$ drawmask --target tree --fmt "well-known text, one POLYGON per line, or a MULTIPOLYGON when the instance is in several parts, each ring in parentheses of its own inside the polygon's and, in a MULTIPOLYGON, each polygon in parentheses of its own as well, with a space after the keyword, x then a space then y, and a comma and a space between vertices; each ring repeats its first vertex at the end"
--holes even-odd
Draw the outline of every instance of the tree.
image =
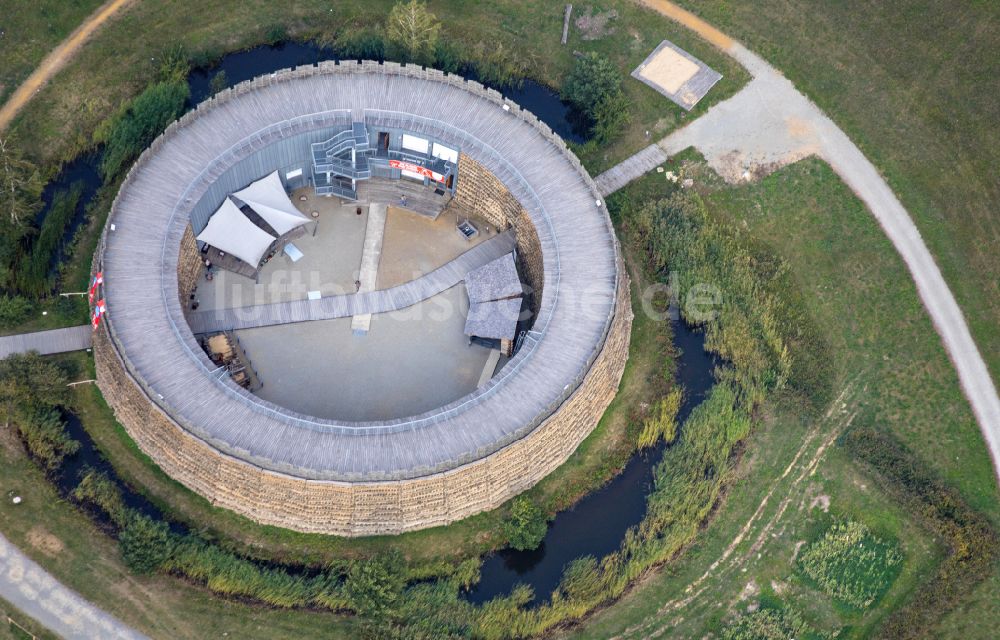
POLYGON ((629 120, 629 100, 622 90, 620 71, 611 60, 596 53, 589 53, 577 59, 576 63, 563 86, 562 97, 573 106, 574 110, 586 117, 590 125, 591 134, 599 143, 607 143, 620 133, 629 120))
POLYGON ((33 415, 33 409, 52 409, 64 404, 68 399, 67 380, 65 372, 53 362, 45 360, 35 352, 23 354, 14 354, 0 361, 0 411, 5 421, 17 421, 24 417, 33 415))
POLYGON ((401 53, 407 60, 431 62, 440 31, 441 25, 436 16, 427 9, 425 2, 418 0, 395 4, 389 15, 386 30, 388 39, 401 49, 401 53))
POLYGON ((621 77, 618 68, 606 57, 592 52, 578 58, 563 87, 562 97, 582 112, 590 115, 603 100, 621 90, 621 77))
POLYGON ((21 152, 8 138, 0 137, 0 206, 4 218, 12 227, 19 228, 22 222, 36 210, 43 185, 41 175, 36 166, 24 158, 21 152))
POLYGON ((133 571, 140 574, 148 574, 154 572, 171 557, 175 545, 175 541, 165 522, 156 521, 145 515, 133 512, 126 525, 119 534, 119 547, 125 564, 133 571))
POLYGON ((524 496, 518 496, 513 502, 510 515, 503 525, 503 530, 510 542, 511 547, 517 550, 532 550, 537 548, 544 538, 547 530, 547 520, 542 510, 531 500, 524 496))
POLYGON ((628 97, 620 90, 606 96, 596 105, 591 116, 593 121, 591 128, 591 136, 602 144, 606 144, 621 134, 631 119, 629 111, 630 103, 628 97))
POLYGON ((7 327, 13 327, 25 321, 32 310, 32 304, 30 300, 20 296, 9 296, 5 294, 0 296, 0 326, 7 327))

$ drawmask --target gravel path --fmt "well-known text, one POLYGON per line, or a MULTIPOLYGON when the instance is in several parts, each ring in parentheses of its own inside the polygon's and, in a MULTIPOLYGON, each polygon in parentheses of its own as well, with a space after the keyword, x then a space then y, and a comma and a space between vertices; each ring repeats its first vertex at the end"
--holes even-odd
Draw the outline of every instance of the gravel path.
MULTIPOLYGON (((657 143, 668 156, 693 145, 722 177, 732 183, 755 179, 781 166, 814 154, 824 159, 867 206, 906 263, 922 301, 945 345, 987 444, 996 471, 1000 455, 1000 397, 958 305, 912 219, 872 163, 824 113, 795 88, 793 84, 761 58, 675 5, 661 0, 645 0, 646 5, 690 27, 740 62, 754 78, 733 97, 712 107, 705 115, 657 143)), ((657 157, 647 149, 598 177, 598 185, 620 187, 621 177, 657 157)))
POLYGON ((34 96, 78 51, 94 31, 117 13, 121 8, 133 0, 111 0, 103 5, 61 43, 45 57, 39 65, 15 91, 7 102, 0 109, 0 131, 6 128, 18 113, 34 96))
POLYGON ((37 564, 22 553, 4 536, 0 535, 0 596, 53 632, 66 640, 119 639, 141 639, 145 637, 83 599, 80 595, 64 586, 37 564))

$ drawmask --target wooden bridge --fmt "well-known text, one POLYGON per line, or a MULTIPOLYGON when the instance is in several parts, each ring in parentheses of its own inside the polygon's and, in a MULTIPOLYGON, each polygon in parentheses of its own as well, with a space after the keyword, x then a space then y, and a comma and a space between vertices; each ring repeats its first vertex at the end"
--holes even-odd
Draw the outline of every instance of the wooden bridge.
POLYGON ((0 337, 0 358, 5 358, 11 354, 35 351, 42 355, 46 355, 87 349, 91 347, 92 339, 92 327, 88 324, 73 327, 13 335, 0 337))
POLYGON ((193 333, 208 333, 318 320, 323 320, 399 310, 421 302, 461 282, 469 272, 512 251, 515 247, 514 232, 507 231, 481 243, 450 262, 421 277, 388 289, 325 297, 317 300, 300 300, 225 309, 190 312, 188 321, 193 333))

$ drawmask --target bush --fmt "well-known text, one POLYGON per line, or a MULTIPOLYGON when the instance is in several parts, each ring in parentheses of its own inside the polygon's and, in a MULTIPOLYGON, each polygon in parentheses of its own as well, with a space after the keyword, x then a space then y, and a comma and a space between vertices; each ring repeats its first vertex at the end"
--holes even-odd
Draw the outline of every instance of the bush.
POLYGON ((125 564, 133 571, 139 574, 150 574, 162 567, 171 556, 176 542, 170 533, 167 524, 161 521, 155 521, 147 516, 132 511, 119 536, 119 547, 125 564))
POLYGON ((43 359, 38 353, 32 352, 21 354, 13 354, 0 361, 0 404, 5 412, 7 420, 16 420, 20 411, 37 407, 52 408, 64 405, 69 397, 66 373, 52 361, 43 359))
POLYGON ((386 45, 381 33, 372 29, 365 29, 358 31, 353 31, 337 44, 341 58, 363 60, 384 60, 386 55, 386 45))
POLYGON ((121 529, 128 524, 130 515, 123 499, 122 492, 112 479, 104 473, 88 468, 84 473, 79 484, 72 491, 73 498, 81 502, 91 504, 103 511, 112 522, 121 529))
POLYGON ((482 83, 497 88, 516 88, 521 86, 528 67, 528 61, 524 56, 524 51, 516 51, 504 45, 502 41, 488 43, 478 42, 473 49, 472 59, 476 74, 482 83))
POLYGON ((29 246, 28 253, 18 260, 19 265, 15 275, 15 281, 18 290, 28 295, 39 296, 49 292, 54 284, 50 275, 52 271, 52 263, 59 250, 68 227, 74 218, 83 190, 83 183, 74 183, 68 190, 59 192, 54 195, 51 205, 43 221, 38 235, 29 246))
POLYGON ((449 41, 439 39, 434 48, 434 59, 433 66, 447 73, 456 73, 460 71, 463 65, 464 59, 462 54, 456 46, 449 41))
POLYGON ((67 381, 65 372, 51 361, 46 361, 35 352, 24 354, 14 354, 0 361, 0 410, 4 415, 4 420, 15 425, 22 440, 29 451, 49 472, 57 469, 66 457, 72 455, 79 449, 80 443, 70 437, 66 430, 60 408, 68 399, 67 381))
POLYGON ((222 91, 229 86, 228 78, 225 70, 220 70, 213 75, 210 81, 210 93, 213 95, 222 91))
POLYGON ((345 580, 344 589, 353 609, 360 614, 376 618, 380 618, 393 611, 402 593, 403 582, 396 558, 374 558, 369 560, 355 563, 350 567, 345 580))
POLYGON ((604 144, 609 142, 623 131, 630 118, 629 111, 630 103, 621 86, 621 73, 611 60, 599 54, 592 52, 578 58, 563 87, 562 96, 578 113, 583 115, 589 121, 591 134, 598 142, 604 144))
POLYGON ((562 597, 572 600, 589 603, 599 600, 604 592, 605 584, 600 569, 596 560, 593 556, 585 556, 572 561, 565 569, 559 587, 559 592, 562 597))
POLYGON ((861 523, 853 521, 835 523, 821 538, 807 547, 799 557, 798 564, 802 571, 818 584, 825 593, 858 609, 865 609, 871 606, 890 586, 902 561, 897 544, 878 538, 861 523))
POLYGON ((100 169, 104 180, 108 182, 120 173, 128 163, 138 156, 170 123, 181 115, 189 95, 189 88, 185 79, 170 78, 151 85, 121 110, 103 123, 95 134, 95 142, 105 142, 105 150, 100 169))
POLYGON ((662 439, 667 445, 676 439, 677 429, 676 417, 680 408, 683 394, 679 388, 675 388, 666 396, 658 400, 652 411, 652 415, 645 420, 638 441, 638 447, 645 448, 653 446, 662 439))
POLYGON ((14 296, 2 295, 0 298, 0 326, 7 328, 16 326, 24 322, 32 312, 33 306, 30 300, 20 296, 14 296))
POLYGON ((723 630, 722 636, 723 640, 786 640, 790 638, 800 638, 811 632, 810 628, 797 613, 787 610, 763 609, 741 616, 723 630))
POLYGON ((509 542, 511 547, 517 550, 532 550, 537 548, 543 540, 547 530, 546 514, 531 500, 523 495, 515 498, 512 504, 510 516, 503 522, 503 531, 509 542))
POLYGON ((21 413, 17 423, 18 430, 29 452, 42 463, 47 470, 53 471, 59 468, 65 458, 74 454, 80 449, 80 443, 72 438, 66 431, 66 425, 59 410, 31 407, 21 413))
POLYGON ((386 32, 387 37, 397 50, 402 60, 424 64, 432 62, 441 27, 440 20, 426 8, 426 3, 419 0, 409 0, 409 2, 397 2, 393 7, 387 19, 386 32))

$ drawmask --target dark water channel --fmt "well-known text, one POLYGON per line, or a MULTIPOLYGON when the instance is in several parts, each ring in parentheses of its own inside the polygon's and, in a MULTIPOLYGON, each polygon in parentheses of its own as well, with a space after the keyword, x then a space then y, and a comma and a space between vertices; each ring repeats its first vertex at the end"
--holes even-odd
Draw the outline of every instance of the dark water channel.
POLYGON ((46 184, 41 195, 42 207, 35 219, 36 226, 40 228, 52 205, 57 193, 70 190, 75 184, 81 184, 81 191, 72 216, 63 232, 60 244, 51 259, 49 266, 50 270, 57 268, 60 263, 68 257, 66 251, 76 232, 86 219, 86 207, 92 201, 103 182, 98 169, 101 155, 99 150, 81 155, 63 166, 53 180, 46 184))
MULTIPOLYGON (((483 603, 495 597, 508 594, 517 583, 529 584, 535 592, 534 604, 547 600, 560 581, 565 565, 581 556, 592 555, 598 559, 618 549, 626 530, 640 522, 646 513, 646 497, 653 483, 653 469, 662 456, 664 448, 662 444, 652 450, 636 454, 630 459, 622 473, 601 489, 584 497, 571 509, 558 514, 551 523, 542 545, 534 551, 502 550, 488 557, 482 566, 480 583, 465 595, 473 603, 483 603)), ((678 350, 677 381, 685 388, 685 396, 677 418, 680 425, 704 398, 713 385, 714 358, 704 351, 704 334, 688 328, 683 322, 675 321, 673 325, 675 346, 678 350)))
MULTIPOLYGON (((336 50, 309 43, 287 42, 273 45, 264 45, 226 55, 215 66, 198 68, 192 71, 188 78, 191 91, 190 101, 193 106, 213 95, 212 78, 224 71, 225 86, 231 86, 258 76, 287 68, 312 64, 322 61, 340 59, 336 50)), ((579 143, 586 142, 580 126, 574 121, 570 107, 561 101, 557 93, 540 83, 527 79, 517 88, 497 88, 502 94, 530 111, 565 140, 579 143)), ((467 68, 458 73, 466 79, 479 80, 473 68, 467 68)), ((345 60, 343 64, 352 64, 354 60, 345 60)))
MULTIPOLYGON (((104 473, 120 490, 125 505, 153 519, 167 522, 173 532, 180 534, 186 533, 186 529, 183 525, 167 520, 156 506, 142 495, 132 490, 120 480, 110 463, 101 455, 90 436, 83 427, 79 418, 73 413, 63 412, 67 432, 72 438, 80 443, 80 449, 73 455, 66 458, 53 479, 62 496, 69 497, 89 468, 104 473)), ((103 526, 110 527, 111 523, 105 514, 97 509, 87 508, 88 512, 103 526)))
MULTIPOLYGON (((225 73, 225 87, 282 69, 339 59, 337 51, 311 43, 286 42, 272 45, 263 45, 225 55, 213 66, 193 68, 188 77, 190 90, 189 107, 193 107, 213 94, 212 79, 221 72, 225 73)), ((49 212, 55 192, 68 191, 75 182, 83 182, 83 189, 75 215, 65 231, 62 247, 66 246, 85 219, 85 210, 102 184, 99 168, 101 157, 99 149, 80 156, 64 166, 56 177, 46 185, 42 197, 43 207, 36 219, 38 227, 49 212)), ((557 93, 541 84, 526 78, 521 87, 514 89, 500 89, 503 94, 534 114, 565 140, 580 143, 586 140, 579 123, 574 121, 570 107, 561 101, 557 93)), ((66 257, 62 249, 53 258, 50 268, 55 268, 66 257)), ((472 68, 460 72, 465 78, 477 79, 472 68)))
MULTIPOLYGON (((546 600, 559 583, 563 569, 568 562, 588 554, 599 558, 617 549, 627 529, 639 523, 646 512, 646 498, 653 480, 653 469, 664 453, 661 447, 632 456, 622 473, 601 489, 583 498, 575 507, 560 514, 551 522, 545 540, 537 550, 529 552, 506 550, 490 555, 483 564, 480 583, 465 596, 474 603, 481 603, 509 592, 516 583, 526 583, 534 588, 536 603, 546 600)), ((335 51, 312 44, 290 42, 276 45, 266 45, 226 55, 212 67, 194 69, 189 76, 192 106, 212 94, 212 78, 224 70, 226 87, 280 69, 338 58, 335 51)), ((681 322, 674 322, 675 344, 680 353, 677 378, 687 391, 677 419, 682 422, 712 387, 715 360, 703 350, 704 334, 690 330, 681 322)), ((527 79, 519 89, 502 91, 508 97, 532 112, 564 139, 575 142, 585 141, 568 108, 551 89, 527 79)), ((102 184, 99 173, 100 153, 91 153, 79 157, 63 167, 58 176, 46 186, 43 196, 45 207, 38 220, 44 219, 56 191, 69 189, 74 182, 84 182, 84 188, 74 220, 66 232, 68 241, 84 218, 84 210, 102 184)), ((102 471, 115 478, 114 469, 100 456, 76 416, 66 414, 70 434, 83 444, 80 452, 67 460, 56 482, 65 494, 76 486, 82 469, 89 467, 102 471)), ((158 520, 164 517, 152 503, 119 482, 127 505, 158 520)), ((170 523, 175 532, 182 533, 184 528, 176 523, 170 523)))

